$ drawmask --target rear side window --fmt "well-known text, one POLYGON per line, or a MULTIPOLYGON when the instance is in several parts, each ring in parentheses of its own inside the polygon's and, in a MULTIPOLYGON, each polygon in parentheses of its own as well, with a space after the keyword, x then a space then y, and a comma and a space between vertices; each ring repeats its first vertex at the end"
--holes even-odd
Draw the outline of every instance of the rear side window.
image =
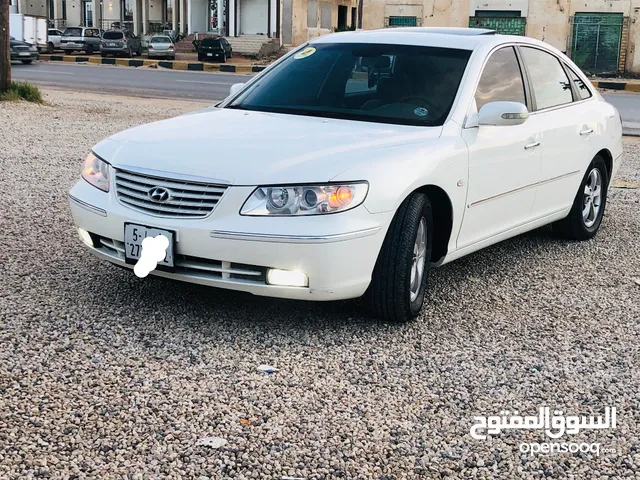
POLYGON ((82 36, 82 29, 80 28, 66 28, 63 34, 65 36, 82 36))
POLYGON ((108 31, 103 34, 103 38, 109 40, 123 39, 123 33, 121 32, 110 32, 108 31))
POLYGON ((592 94, 587 86, 573 70, 570 67, 566 67, 570 74, 571 80, 575 86, 579 93, 579 100, 583 100, 592 97, 592 94))
POLYGON ((521 71, 518 60, 513 47, 505 47, 493 53, 486 64, 479 83, 476 93, 476 101, 478 110, 487 103, 497 101, 505 101, 518 102, 526 105, 525 89, 521 71))
POLYGON ((545 51, 529 47, 520 47, 532 82, 538 110, 557 106, 573 102, 573 97, 571 87, 568 79, 558 59, 545 51))

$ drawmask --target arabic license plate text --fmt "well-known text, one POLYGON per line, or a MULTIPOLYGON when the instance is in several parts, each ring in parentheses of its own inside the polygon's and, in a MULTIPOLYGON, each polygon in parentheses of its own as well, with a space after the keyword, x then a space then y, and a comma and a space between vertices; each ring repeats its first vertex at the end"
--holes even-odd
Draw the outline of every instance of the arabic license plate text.
POLYGON ((126 223, 124 235, 125 245, 125 258, 128 260, 133 260, 137 261, 140 257, 142 252, 142 241, 147 237, 156 237, 161 234, 167 237, 169 241, 169 245, 167 249, 165 259, 157 264, 169 267, 174 267, 174 243, 175 233, 171 231, 143 226, 141 225, 126 223))

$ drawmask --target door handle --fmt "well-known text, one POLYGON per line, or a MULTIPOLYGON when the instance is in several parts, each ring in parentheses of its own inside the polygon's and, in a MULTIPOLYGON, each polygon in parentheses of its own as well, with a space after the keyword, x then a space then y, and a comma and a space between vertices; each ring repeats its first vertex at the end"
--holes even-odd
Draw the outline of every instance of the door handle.
POLYGON ((580 134, 581 136, 588 135, 589 135, 594 132, 594 129, 590 128, 592 129, 586 129, 581 131, 580 134))
POLYGON ((540 146, 540 141, 525 145, 524 148, 526 150, 540 146))

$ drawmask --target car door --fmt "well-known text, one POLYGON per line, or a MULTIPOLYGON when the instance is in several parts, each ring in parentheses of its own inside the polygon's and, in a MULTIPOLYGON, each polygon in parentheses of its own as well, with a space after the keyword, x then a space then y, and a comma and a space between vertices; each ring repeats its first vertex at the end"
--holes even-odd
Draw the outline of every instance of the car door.
POLYGON ((535 109, 529 120, 541 129, 541 169, 540 182, 534 206, 535 215, 541 217, 553 214, 569 208, 572 204, 586 168, 593 156, 596 148, 594 141, 598 126, 598 115, 593 102, 586 101, 593 96, 590 90, 573 71, 573 80, 570 70, 561 60, 549 51, 531 46, 519 46, 523 60, 526 66, 534 100, 535 109), (582 84, 577 86, 576 81, 582 84))
MULTIPOLYGON (((539 128, 527 120, 520 125, 500 126, 490 126, 484 125, 463 129, 463 138, 468 145, 469 157, 469 173, 466 206, 458 239, 458 248, 464 248, 531 221, 537 183, 540 172, 540 154, 538 148, 540 137, 539 128)), ((476 90, 475 103, 469 116, 476 114, 482 106, 490 102, 507 101, 523 103, 529 108, 531 101, 526 85, 526 76, 521 67, 521 61, 514 46, 504 46, 494 51, 486 62, 476 90)))

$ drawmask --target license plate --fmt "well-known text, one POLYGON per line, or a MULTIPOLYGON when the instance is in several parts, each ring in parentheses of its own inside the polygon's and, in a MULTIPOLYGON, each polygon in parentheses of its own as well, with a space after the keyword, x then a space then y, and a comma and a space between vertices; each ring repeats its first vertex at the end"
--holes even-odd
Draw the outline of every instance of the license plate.
POLYGON ((208 58, 209 57, 212 57, 214 55, 211 53, 207 53, 208 58))
POLYGON ((108 43, 108 46, 114 47, 118 45, 115 43, 108 43))
POLYGON ((30 53, 26 52, 23 52, 19 53, 19 56, 30 56, 30 53))
POLYGON ((155 237, 161 234, 165 236, 169 239, 169 246, 167 249, 165 259, 157 264, 160 266, 174 267, 174 245, 175 233, 172 231, 144 226, 130 223, 125 223, 124 240, 125 238, 125 259, 134 262, 138 260, 142 252, 142 241, 147 237, 155 237))

